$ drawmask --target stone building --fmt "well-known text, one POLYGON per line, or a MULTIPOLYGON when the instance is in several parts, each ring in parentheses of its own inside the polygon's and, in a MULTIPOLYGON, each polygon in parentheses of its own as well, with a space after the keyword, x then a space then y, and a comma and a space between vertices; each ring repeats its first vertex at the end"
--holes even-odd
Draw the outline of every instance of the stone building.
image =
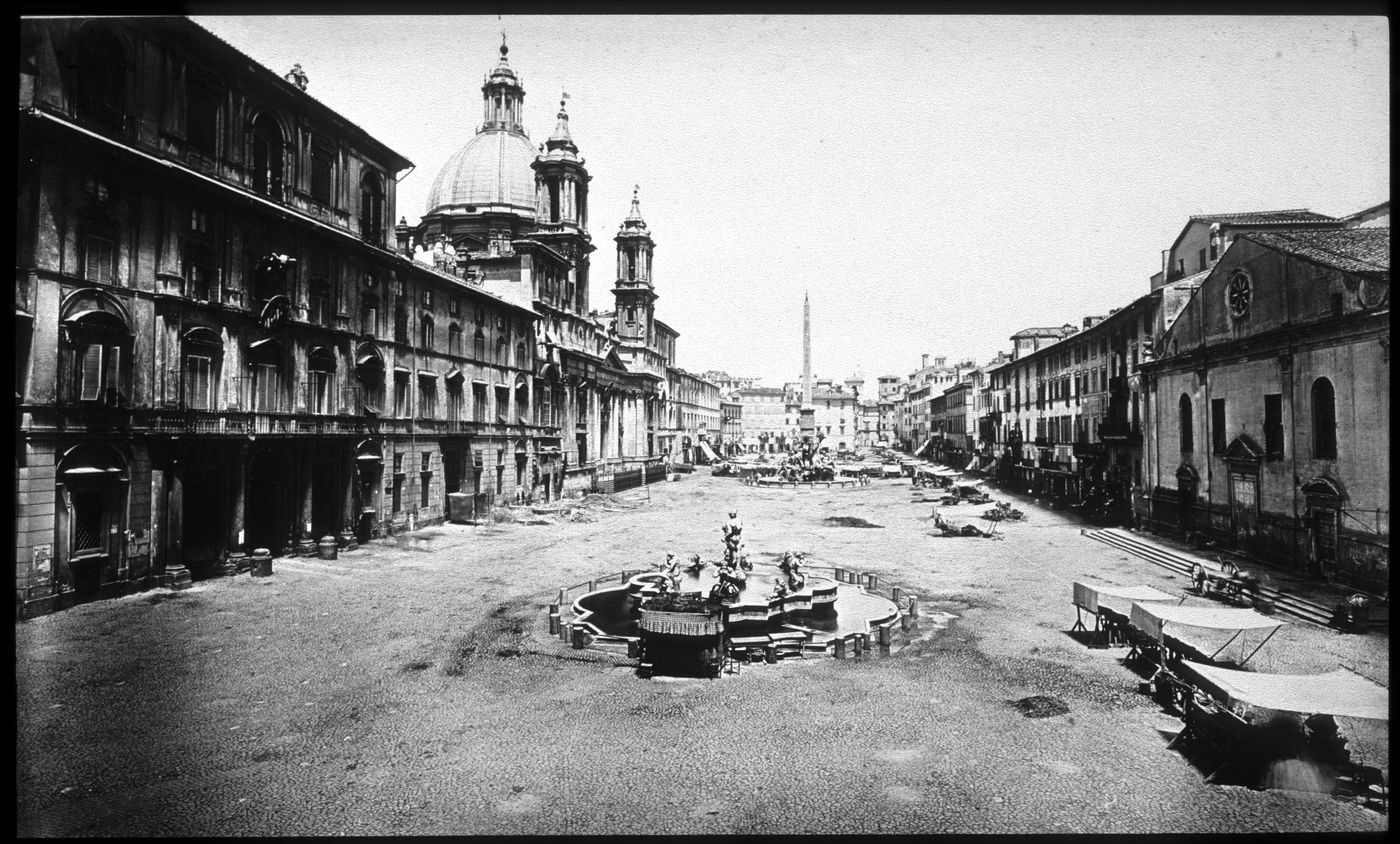
MULTIPOLYGON (((813 379, 811 396, 804 402, 814 410, 815 436, 833 451, 855 448, 859 423, 858 405, 860 388, 864 379, 854 376, 840 383, 827 379, 813 379)), ((803 385, 800 380, 785 384, 784 395, 788 442, 801 443, 801 434, 799 430, 800 411, 804 404, 802 395, 803 385)))
POLYGON ((720 418, 721 433, 718 451, 723 458, 745 453, 743 429, 743 404, 735 394, 721 395, 720 404, 720 418))
POLYGON ((1388 591, 1389 414, 1389 227, 1240 232, 1222 253, 1177 318, 1155 344, 1157 356, 1140 367, 1148 386, 1144 425, 1148 431, 1141 516, 1153 529, 1183 531, 1234 544, 1311 574, 1338 578, 1388 591))
POLYGON ((492 499, 551 486, 537 474, 539 443, 548 440, 531 387, 534 312, 525 304, 397 255, 391 237, 396 177, 411 163, 307 94, 303 85, 266 70, 187 19, 31 19, 23 22, 17 256, 17 600, 27 616, 91 598, 233 570, 254 548, 306 553, 328 534, 344 545, 444 518, 447 493, 464 491, 492 499))
POLYGON ((746 452, 768 454, 786 451, 794 441, 790 440, 787 408, 784 388, 751 386, 736 391, 735 396, 742 406, 741 417, 742 442, 746 452))

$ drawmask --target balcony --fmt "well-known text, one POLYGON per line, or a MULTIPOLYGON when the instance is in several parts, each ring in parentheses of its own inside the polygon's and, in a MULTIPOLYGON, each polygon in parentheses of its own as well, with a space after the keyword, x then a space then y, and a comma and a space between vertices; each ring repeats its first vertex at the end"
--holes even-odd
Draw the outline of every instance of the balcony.
POLYGON ((1135 425, 1125 422, 1107 422, 1098 424, 1098 436, 1100 441, 1107 443, 1133 446, 1142 444, 1142 435, 1140 426, 1135 425))
POLYGON ((1034 445, 1038 448, 1050 448, 1055 445, 1055 441, 1050 437, 1039 436, 1034 439, 1034 445))

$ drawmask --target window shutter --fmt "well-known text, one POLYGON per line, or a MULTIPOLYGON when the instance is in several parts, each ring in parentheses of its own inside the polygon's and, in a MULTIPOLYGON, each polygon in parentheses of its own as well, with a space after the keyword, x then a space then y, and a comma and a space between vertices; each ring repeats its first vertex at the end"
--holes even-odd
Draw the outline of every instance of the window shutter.
POLYGON ((100 345, 94 344, 86 347, 82 356, 80 375, 80 400, 85 401, 98 400, 101 396, 102 354, 104 348, 100 345))

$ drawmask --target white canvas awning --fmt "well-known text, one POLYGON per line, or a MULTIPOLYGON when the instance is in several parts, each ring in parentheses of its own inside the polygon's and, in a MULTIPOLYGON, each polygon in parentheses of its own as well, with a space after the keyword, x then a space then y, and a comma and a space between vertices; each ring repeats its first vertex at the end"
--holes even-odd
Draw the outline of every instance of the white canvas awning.
POLYGON ((1348 670, 1342 669, 1319 675, 1262 674, 1249 671, 1235 670, 1184 661, 1188 667, 1219 688, 1233 702, 1272 710, 1306 714, 1328 714, 1336 716, 1382 720, 1388 720, 1389 702, 1388 689, 1348 670))
POLYGON ((1283 626, 1284 622, 1260 614, 1251 609, 1208 606, 1180 606, 1151 603, 1133 603, 1131 610, 1130 621, 1132 625, 1160 642, 1165 628, 1168 624, 1206 629, 1230 631, 1271 630, 1283 626))
POLYGON ((717 455, 706 442, 702 441, 698 443, 700 449, 707 459, 713 462, 717 462, 721 459, 717 455))
POLYGON ((1180 601, 1177 597, 1148 586, 1113 586, 1099 583, 1075 581, 1073 585, 1073 596, 1074 604, 1090 612, 1096 612, 1101 597, 1114 597, 1132 601, 1152 602, 1157 601, 1180 601))

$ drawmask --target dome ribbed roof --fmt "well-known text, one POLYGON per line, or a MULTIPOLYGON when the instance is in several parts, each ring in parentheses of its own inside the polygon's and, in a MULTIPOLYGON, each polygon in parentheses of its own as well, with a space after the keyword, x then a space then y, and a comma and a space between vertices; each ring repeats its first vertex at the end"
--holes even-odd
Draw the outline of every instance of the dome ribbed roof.
POLYGON ((427 214, 455 210, 462 211, 464 206, 472 206, 484 211, 484 206, 510 206, 509 210, 533 217, 535 213, 535 179, 531 165, 536 157, 536 150, 524 135, 508 131, 488 130, 478 134, 447 160, 433 183, 427 202, 427 214))

